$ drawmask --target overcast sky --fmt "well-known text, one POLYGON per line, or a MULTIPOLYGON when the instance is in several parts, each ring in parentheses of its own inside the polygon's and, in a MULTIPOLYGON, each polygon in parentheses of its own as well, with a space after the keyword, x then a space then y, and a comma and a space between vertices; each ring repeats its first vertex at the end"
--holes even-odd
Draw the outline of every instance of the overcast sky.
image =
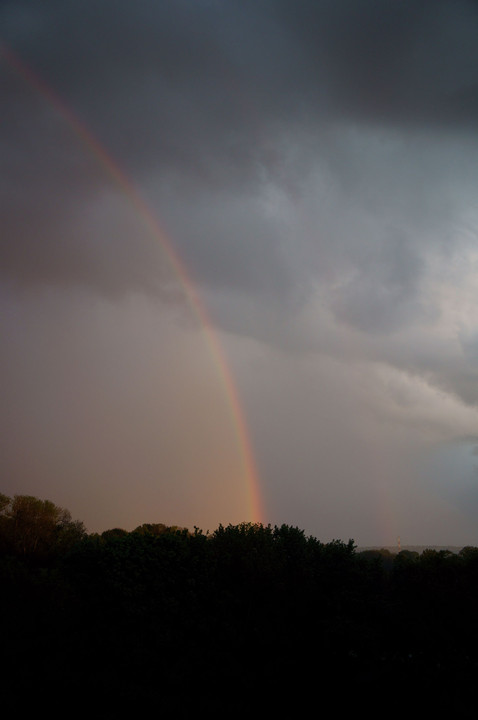
POLYGON ((220 524, 252 519, 235 425, 215 355, 164 244, 146 224, 132 186, 153 212, 204 303, 237 385, 256 459, 265 522, 295 524, 322 540, 353 538, 361 545, 427 544, 478 544, 478 4, 472 1, 354 0, 222 0, 120 1, 0 0, 0 114, 1 492, 32 494, 66 507, 92 531, 157 522, 213 530, 220 524))

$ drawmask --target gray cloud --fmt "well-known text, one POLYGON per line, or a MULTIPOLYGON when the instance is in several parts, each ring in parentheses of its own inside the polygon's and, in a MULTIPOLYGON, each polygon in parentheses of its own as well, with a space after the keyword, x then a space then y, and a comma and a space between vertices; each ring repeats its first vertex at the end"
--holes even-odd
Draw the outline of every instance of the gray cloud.
MULTIPOLYGON (((454 175, 446 168, 444 178, 436 178, 435 155, 402 147, 404 132, 414 145, 430 141, 422 133, 472 130, 477 117, 472 97, 478 81, 477 51, 473 39, 478 16, 473 3, 399 3, 240 3, 216 4, 207 2, 146 4, 106 3, 59 4, 49 3, 4 3, 0 11, 5 42, 32 71, 42 77, 79 121, 84 121, 109 152, 144 187, 162 177, 167 185, 177 176, 195 187, 193 201, 176 183, 175 188, 192 224, 203 220, 203 207, 214 205, 217 219, 222 204, 237 205, 229 224, 245 225, 240 250, 237 242, 224 243, 224 224, 217 220, 210 233, 186 232, 180 220, 172 228, 179 246, 198 268, 198 279, 211 283, 208 257, 212 247, 220 247, 225 261, 213 275, 217 282, 232 264, 249 293, 252 269, 233 256, 246 258, 255 235, 257 249, 272 257, 284 285, 304 282, 279 265, 276 248, 266 237, 278 236, 278 243, 297 243, 297 236, 283 239, 269 218, 259 216, 246 194, 260 195, 271 182, 296 194, 318 166, 343 192, 335 202, 347 203, 347 194, 355 196, 353 226, 362 223, 364 213, 382 216, 392 209, 399 224, 430 213, 447 201, 443 186, 454 175), (381 126, 399 138, 397 150, 406 156, 396 158, 393 143, 372 146, 368 138, 381 126), (243 203, 224 198, 228 190, 234 197, 240 187, 243 203)), ((5 221, 8 235, 16 234, 15 246, 28 241, 28 224, 38 228, 48 257, 55 254, 47 239, 60 236, 79 202, 88 202, 109 179, 102 177, 76 140, 68 137, 68 121, 10 62, 3 61, 7 117, 3 128, 2 160, 8 169, 5 221), (29 202, 31 221, 26 221, 18 207, 29 188, 34 197, 29 202)), ((3 268, 20 276, 23 266, 10 248, 3 268)), ((340 244, 349 251, 347 240, 321 238, 319 244, 340 244)), ((97 256, 83 260, 87 268, 98 262, 97 256)), ((375 227, 373 234, 390 234, 387 228, 375 227)), ((255 260, 260 284, 264 266, 255 260)), ((78 254, 73 241, 64 254, 78 254)), ((385 250, 391 266, 397 253, 385 250)), ((144 257, 144 267, 151 267, 150 257, 144 257)), ((304 252, 306 263, 314 261, 304 252)))
POLYGON ((476 104, 478 81, 476 38, 478 12, 474 3, 384 3, 375 1, 355 3, 266 2, 252 3, 168 2, 159 4, 137 3, 134 12, 128 3, 106 2, 100 4, 6 3, 2 12, 4 40, 54 87, 93 128, 112 151, 132 164, 176 164, 188 171, 215 173, 209 166, 226 164, 229 179, 236 166, 257 162, 272 167, 281 147, 273 140, 279 130, 338 120, 397 126, 474 127, 478 110, 476 104))
POLYGON ((410 314, 416 313, 416 284, 421 275, 421 260, 409 239, 389 230, 394 239, 375 238, 377 248, 362 260, 358 273, 337 292, 333 304, 337 318, 359 328, 364 331, 373 333, 393 329, 397 324, 401 325, 409 319, 410 314))
MULTIPOLYGON (((3 306, 16 308, 28 338, 33 332, 31 314, 35 299, 43 310, 35 333, 46 338, 52 354, 39 365, 60 398, 69 382, 54 383, 51 367, 61 368, 61 302, 77 320, 92 302, 102 316, 101 332, 119 321, 116 307, 132 302, 125 335, 142 348, 154 324, 141 302, 153 303, 162 318, 181 305, 174 332, 160 324, 166 342, 186 344, 193 359, 200 344, 184 341, 192 326, 178 279, 159 237, 162 232, 189 271, 228 347, 255 432, 263 473, 279 513, 297 501, 298 524, 306 496, 317 502, 322 490, 330 505, 352 519, 348 496, 361 509, 360 532, 365 532, 377 485, 369 478, 394 462, 401 466, 389 474, 390 504, 403 519, 406 505, 399 488, 412 492, 410 477, 418 478, 418 446, 472 431, 478 384, 476 309, 478 141, 478 6, 472 2, 319 2, 275 0, 218 3, 206 1, 67 3, 50 0, 39 2, 0 2, 2 117, 0 123, 0 272, 3 306), (160 222, 152 233, 130 188, 135 187, 160 222), (324 479, 317 486, 309 480, 322 457, 324 479), (294 501, 290 477, 297 467, 300 492, 294 501), (366 448, 377 444, 377 464, 366 448), (347 475, 359 478, 361 493, 347 475), (398 463, 409 450, 411 463, 398 463)), ((31 365, 16 362, 23 352, 35 359, 28 340, 16 336, 15 313, 4 329, 13 342, 4 349, 3 366, 13 389, 23 386, 31 365)), ((171 366, 159 359, 165 394, 178 380, 171 366)), ((115 364, 113 348, 98 354, 98 372, 115 364)), ((168 421, 147 403, 147 415, 166 430, 168 421)), ((74 342, 87 348, 91 340, 87 322, 74 342)), ((32 403, 24 396, 25 411, 18 422, 34 434, 26 419, 32 403)), ((155 442, 148 441, 143 467, 148 469, 155 442)), ((98 406, 85 378, 81 390, 98 406)), ((175 479, 181 474, 174 462, 166 464, 175 479)), ((121 422, 110 421, 122 437, 127 433, 121 422)), ((131 400, 122 396, 118 403, 128 410, 131 400)), ((121 460, 107 466, 121 474, 121 460)), ((47 400, 42 394, 38 404, 47 412, 47 400)), ((120 390, 108 385, 109 400, 120 390)), ((426 509, 426 490, 417 505, 426 509)), ((141 374, 137 357, 130 364, 141 374)), ((94 376, 96 390, 104 379, 94 376)), ((62 426, 54 412, 53 427, 62 426)))
MULTIPOLYGON (((376 123, 443 125, 475 125, 477 109, 477 53, 474 39, 478 20, 476 3, 423 2, 418 5, 413 2, 392 3, 373 0, 357 3, 313 3, 305 1, 292 4, 287 2, 277 4, 281 18, 286 21, 296 42, 302 49, 304 62, 310 70, 315 70, 315 80, 319 89, 316 98, 333 112, 376 123)), ((312 85, 311 72, 304 77, 304 84, 312 85)))

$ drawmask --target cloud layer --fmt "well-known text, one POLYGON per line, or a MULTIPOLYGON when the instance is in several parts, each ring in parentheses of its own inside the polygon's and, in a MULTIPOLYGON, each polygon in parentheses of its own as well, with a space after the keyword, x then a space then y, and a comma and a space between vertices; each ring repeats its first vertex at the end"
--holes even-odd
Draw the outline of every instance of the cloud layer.
MULTIPOLYGON (((0 2, 2 110, 0 131, 1 191, 0 272, 7 341, 2 363, 11 388, 22 387, 36 361, 36 351, 27 351, 31 360, 17 363, 31 332, 32 301, 45 310, 35 321, 54 349, 61 346, 62 307, 91 321, 90 307, 103 307, 103 333, 132 297, 137 326, 148 327, 150 302, 161 317, 175 317, 178 347, 193 326, 169 258, 139 216, 130 192, 133 185, 145 200, 193 278, 228 351, 248 412, 272 519, 284 516, 296 497, 297 522, 317 531, 307 498, 327 497, 327 532, 349 525, 370 539, 379 534, 375 504, 386 493, 396 527, 405 522, 407 501, 414 488, 424 515, 432 488, 421 486, 418 456, 431 443, 476 432, 478 326, 476 321, 478 134, 478 8, 474 2, 313 2, 304 1, 118 3, 62 3, 0 2)), ((431 535, 439 530, 442 511, 434 504, 424 525, 431 535)), ((22 428, 12 445, 37 434, 23 425, 32 409, 24 398, 22 428)), ((123 330, 139 350, 149 334, 134 336, 132 318, 123 330)), ((172 383, 179 382, 169 362, 157 361, 172 383)), ((108 368, 115 358, 112 346, 97 362, 108 368)), ((83 344, 90 345, 87 323, 79 331, 83 344)), ((97 384, 85 375, 79 392, 97 384)), ((186 472, 172 462, 171 473, 178 478, 186 472)), ((65 391, 53 382, 54 397, 65 391)), ((141 370, 136 359, 131 377, 141 370)))

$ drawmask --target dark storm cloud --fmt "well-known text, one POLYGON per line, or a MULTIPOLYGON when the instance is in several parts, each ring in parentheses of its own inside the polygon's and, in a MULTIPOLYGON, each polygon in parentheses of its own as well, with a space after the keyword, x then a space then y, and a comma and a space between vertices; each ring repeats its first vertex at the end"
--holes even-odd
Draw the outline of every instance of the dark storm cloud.
POLYGON ((118 151, 132 161, 184 163, 187 169, 212 159, 233 164, 249 163, 254 157, 267 164, 269 130, 290 129, 290 122, 312 123, 336 117, 380 124, 475 125, 478 118, 478 7, 470 2, 316 2, 268 2, 248 3, 174 2, 129 4, 107 1, 99 3, 6 3, 2 10, 3 39, 50 82, 118 151))
MULTIPOLYGON (((175 172, 206 187, 219 182, 233 185, 244 181, 245 168, 254 163, 255 150, 247 151, 245 142, 239 139, 244 112, 238 112, 234 86, 236 80, 221 44, 221 35, 207 10, 174 3, 159 6, 141 5, 131 14, 125 5, 113 3, 66 6, 53 3, 41 7, 30 4, 6 4, 2 12, 4 39, 9 45, 2 64, 5 115, 2 128, 3 206, 3 273, 21 281, 83 282, 109 293, 113 276, 120 293, 142 275, 146 290, 155 285, 154 276, 161 272, 144 245, 139 246, 132 227, 131 240, 113 226, 105 231, 116 235, 118 251, 105 268, 102 237, 96 244, 82 241, 74 227, 87 234, 78 217, 85 216, 105 185, 110 192, 111 181, 67 126, 60 103, 75 114, 78 122, 85 121, 100 141, 127 172, 175 172), (132 264, 132 273, 117 263, 116 259, 126 255, 132 264), (44 79, 49 97, 42 90, 44 79)), ((186 238, 184 243, 192 247, 191 257, 200 271, 212 267, 205 259, 211 249, 211 242, 202 247, 203 255, 195 251, 198 233, 186 238)), ((228 277, 228 269, 244 268, 244 281, 250 273, 244 258, 237 263, 226 257, 223 276, 228 277)), ((218 282, 222 283, 220 258, 225 255, 220 246, 212 265, 218 282)), ((190 214, 191 201, 182 197, 180 215, 190 214)), ((252 235, 270 235, 269 229, 258 228, 252 235)), ((227 25, 234 21, 220 13, 219 20, 227 25)), ((203 279, 210 280, 211 271, 204 273, 203 279)))
MULTIPOLYGON (((245 409, 273 517, 334 536, 358 532, 362 538, 386 537, 376 523, 384 505, 395 522, 385 532, 416 534, 419 520, 424 543, 443 532, 443 508, 420 483, 417 460, 426 445, 475 432, 478 377, 477 307, 478 65, 478 5, 474 2, 363 0, 209 0, 4 1, 0 1, 0 94, 0 293, 4 341, 0 361, 4 379, 5 474, 10 492, 52 489, 81 499, 81 508, 103 493, 122 510, 125 526, 165 498, 172 523, 178 508, 190 502, 191 516, 229 489, 221 479, 232 474, 221 401, 213 413, 210 399, 218 375, 197 325, 182 323, 188 312, 176 313, 175 273, 131 194, 134 186, 154 212, 191 275, 218 329, 245 409), (210 480, 195 482, 198 469, 210 480)), ((449 529, 464 538, 458 514, 450 516, 449 529)))
MULTIPOLYGON (((284 2, 135 2, 77 2, 4 2, 0 7, 3 42, 56 92, 61 99, 147 191, 173 234, 177 248, 194 268, 196 278, 207 285, 263 294, 268 287, 272 303, 306 294, 313 278, 333 275, 341 296, 331 301, 339 320, 365 330, 388 331, 409 315, 423 269, 417 231, 437 219, 448 199, 445 185, 450 173, 444 153, 406 147, 415 134, 471 132, 477 123, 478 51, 478 7, 472 2, 284 2), (291 228, 288 218, 274 217, 259 202, 267 186, 279 186, 295 206, 311 198, 311 173, 321 177, 314 209, 291 228), (399 157, 388 157, 387 144, 364 136, 380 130, 396 134, 399 157)), ((92 205, 110 182, 70 137, 59 114, 5 58, 2 63, 4 119, 0 143, 4 172, 2 252, 4 273, 27 281, 44 276, 48 282, 85 282, 102 290, 124 292, 129 283, 128 264, 132 265, 131 284, 154 290, 160 262, 114 225, 104 231, 117 237, 118 256, 128 260, 105 269, 103 241, 81 243, 79 239, 92 205), (28 197, 28 216, 21 210, 28 197)), ((453 200, 444 222, 453 227, 457 210, 453 200)))
POLYGON ((478 8, 474 2, 385 2, 378 0, 340 3, 299 1, 295 3, 282 2, 276 3, 281 21, 287 24, 296 45, 302 49, 304 66, 310 70, 304 77, 302 89, 317 87, 316 98, 333 112, 376 122, 443 124, 476 124, 478 108, 478 55, 476 41, 478 22, 478 8))

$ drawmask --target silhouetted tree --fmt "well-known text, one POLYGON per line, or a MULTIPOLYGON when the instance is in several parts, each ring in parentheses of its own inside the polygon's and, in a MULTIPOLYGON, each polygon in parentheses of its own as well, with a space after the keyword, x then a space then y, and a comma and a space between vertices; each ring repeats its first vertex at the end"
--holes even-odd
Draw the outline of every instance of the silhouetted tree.
POLYGON ((0 531, 2 535, 4 547, 15 554, 22 556, 39 556, 68 549, 87 535, 82 521, 73 521, 69 511, 55 505, 52 501, 39 499, 33 496, 21 495, 16 495, 12 498, 2 495, 0 501, 0 531))

